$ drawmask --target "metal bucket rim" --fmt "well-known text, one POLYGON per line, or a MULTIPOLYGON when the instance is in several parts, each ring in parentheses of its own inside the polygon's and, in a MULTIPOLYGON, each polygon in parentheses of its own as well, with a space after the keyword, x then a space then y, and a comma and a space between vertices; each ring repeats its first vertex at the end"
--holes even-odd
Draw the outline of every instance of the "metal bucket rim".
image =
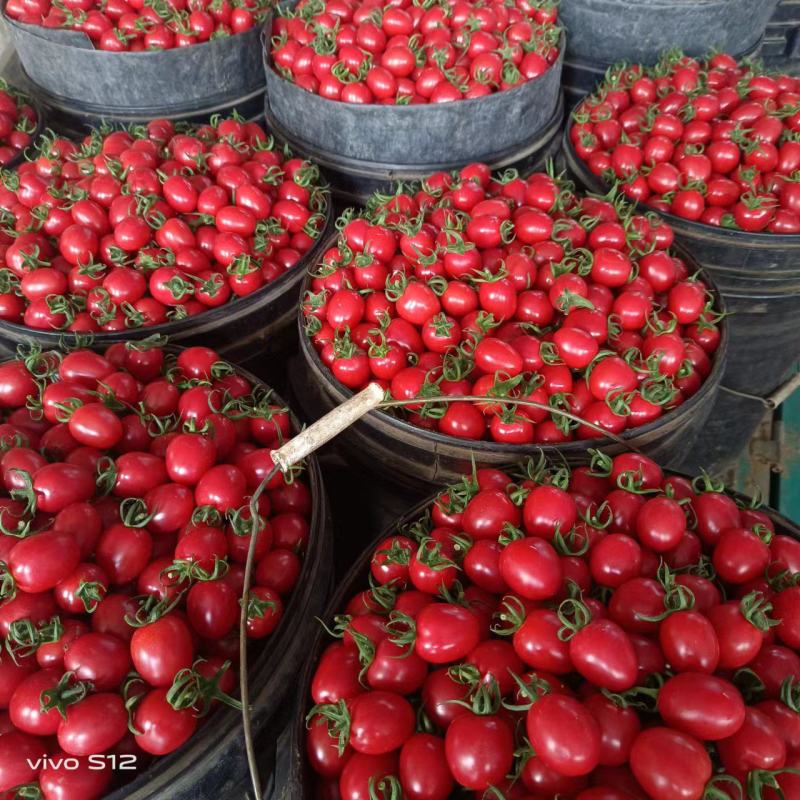
MULTIPOLYGON (((24 23, 9 16, 6 11, 7 0, 0 0, 0 12, 5 23, 28 35, 37 37, 58 45, 92 53, 104 54, 102 56, 121 56, 125 58, 158 57, 173 59, 180 58, 173 53, 181 53, 190 48, 181 48, 175 47, 164 50, 150 50, 117 52, 98 49, 85 33, 64 28, 49 28, 31 23, 24 23), (76 47, 69 42, 44 37, 37 33, 36 29, 42 29, 54 32, 57 37, 59 31, 65 31, 69 33, 82 35, 91 46, 86 48, 76 47)), ((190 45, 191 49, 204 47, 208 45, 218 45, 233 40, 236 36, 253 35, 254 30, 260 36, 263 31, 264 23, 261 26, 254 24, 253 28, 226 36, 190 45)))
MULTIPOLYGON (((329 99, 303 89, 284 77, 273 67, 268 39, 271 28, 271 16, 265 23, 261 35, 263 47, 263 61, 266 74, 288 86, 297 96, 310 97, 322 102, 333 103, 362 118, 373 116, 379 121, 381 117, 385 117, 386 106, 377 103, 359 104, 348 103, 329 99)), ((528 80, 515 87, 482 97, 462 99, 454 103, 444 104, 464 109, 468 112, 479 107, 475 104, 483 102, 482 110, 486 111, 486 103, 497 102, 494 98, 505 98, 518 96, 546 77, 564 61, 566 34, 562 27, 559 40, 559 54, 555 62, 549 65, 546 71, 532 80, 528 80)), ((430 114, 432 106, 441 105, 426 103, 424 104, 400 104, 388 107, 405 116, 430 114)))
MULTIPOLYGON (((147 117, 153 119, 160 118, 181 120, 190 115, 212 114, 230 109, 231 105, 251 102, 266 92, 266 87, 262 85, 245 94, 232 99, 220 99, 208 108, 202 107, 198 108, 196 103, 186 106, 165 106, 134 108, 128 105, 116 106, 96 106, 92 104, 79 105, 71 98, 54 94, 36 84, 28 75, 23 65, 20 62, 20 70, 28 81, 34 85, 43 102, 58 111, 70 114, 83 114, 102 118, 105 113, 111 116, 126 116, 120 112, 128 112, 132 119, 147 117)), ((212 101, 216 98, 208 98, 212 101)))
MULTIPOLYGON (((611 66, 606 62, 602 62, 584 58, 575 58, 574 54, 567 51, 564 60, 564 67, 594 71, 604 73, 611 66)), ((756 42, 745 50, 737 54, 731 54, 737 60, 747 58, 757 53, 763 45, 766 35, 762 34, 756 42)), ((635 66, 638 64, 632 63, 627 66, 635 66)))
MULTIPOLYGON (((353 166, 343 160, 336 161, 336 154, 326 151, 304 141, 300 141, 297 145, 300 149, 309 153, 309 157, 324 168, 328 166, 331 170, 346 169, 349 174, 357 174, 365 178, 381 178, 383 173, 391 170, 427 173, 453 170, 463 166, 463 162, 456 161, 445 164, 392 164, 346 158, 348 162, 353 162, 353 166), (356 171, 363 168, 363 172, 356 171)), ((538 145, 545 146, 554 138, 558 136, 563 123, 565 108, 563 95, 559 94, 558 106, 554 115, 543 127, 535 132, 536 143, 520 145, 519 150, 532 150, 538 145)), ((286 131, 270 110, 268 92, 265 98, 265 115, 271 128, 274 128, 279 136, 290 144, 296 137, 286 131)), ((517 150, 513 150, 494 155, 490 154, 485 157, 487 163, 516 156, 517 150)))

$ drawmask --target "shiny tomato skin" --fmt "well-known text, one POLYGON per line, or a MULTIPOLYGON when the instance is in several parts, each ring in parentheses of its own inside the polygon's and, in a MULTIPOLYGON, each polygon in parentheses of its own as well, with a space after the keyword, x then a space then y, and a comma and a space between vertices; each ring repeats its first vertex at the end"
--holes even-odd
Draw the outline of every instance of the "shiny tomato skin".
POLYGON ((69 420, 69 430, 73 437, 82 445, 104 450, 111 449, 122 439, 123 431, 122 423, 116 413, 101 403, 86 403, 75 410, 69 420))
POLYGON ((445 729, 453 720, 462 715, 468 713, 468 709, 453 701, 466 701, 469 696, 468 687, 456 682, 450 675, 447 667, 431 671, 422 689, 422 699, 425 712, 440 728, 445 729))
POLYGON ((510 725, 502 718, 495 715, 483 716, 467 713, 454 720, 447 729, 445 736, 445 750, 447 763, 453 776, 460 785, 475 791, 481 791, 500 782, 509 771, 513 762, 514 742, 510 725))
POLYGON ((66 717, 61 723, 57 734, 59 746, 70 755, 81 756, 103 753, 111 749, 127 732, 127 716, 121 696, 116 693, 96 693, 88 696, 74 705, 67 706, 66 717))
POLYGON ((171 613, 152 623, 136 629, 131 640, 131 656, 135 669, 153 687, 167 687, 171 685, 176 673, 180 670, 191 666, 194 653, 194 645, 188 625, 177 614, 171 613))
POLYGON ((697 520, 696 531, 705 544, 712 546, 716 544, 722 532, 730 528, 739 526, 740 522, 739 509, 731 498, 724 494, 712 492, 706 492, 691 499, 691 505, 697 520))
POLYGON ((38 777, 38 782, 45 800, 76 800, 81 797, 87 800, 97 800, 105 794, 112 781, 113 773, 110 760, 99 764, 84 758, 79 759, 77 769, 72 762, 66 761, 70 756, 62 751, 52 754, 48 764, 43 767, 38 777))
POLYGON ((43 736, 52 736, 56 734, 59 728, 62 718, 56 709, 43 710, 41 706, 41 694, 45 691, 56 687, 61 677, 61 672, 57 669, 44 669, 26 677, 19 683, 11 696, 8 706, 10 721, 16 729, 30 735, 43 736))
POLYGON ((96 553, 97 562, 107 575, 112 585, 122 585, 134 580, 149 563, 153 550, 153 540, 146 528, 131 528, 117 522, 108 527, 101 536, 97 544, 96 553))
POLYGON ((507 523, 516 526, 520 523, 521 516, 520 512, 504 491, 492 488, 487 488, 480 491, 471 498, 464 509, 461 519, 462 529, 474 539, 495 539, 503 533, 503 528, 507 523))
POLYGON ((658 552, 666 552, 677 546, 683 537, 687 525, 685 516, 681 506, 674 499, 667 497, 656 497, 646 501, 640 510, 636 521, 638 537, 642 545, 658 552))
POLYGON ((698 671, 710 674, 716 670, 719 660, 719 642, 713 627, 707 618, 697 612, 689 610, 676 612, 665 619, 659 629, 659 640, 666 659, 676 671, 698 671))
POLYGON ((523 623, 513 636, 513 644, 515 651, 525 664, 534 669, 539 669, 558 675, 573 672, 573 667, 569 653, 569 644, 557 636, 562 625, 555 611, 543 608, 535 608, 528 612, 523 623))
POLYGON ((499 566, 501 575, 509 587, 519 595, 531 600, 540 600, 554 597, 561 588, 563 576, 563 569, 555 549, 550 543, 537 537, 530 537, 514 540, 508 544, 500 555, 499 566))
POLYGON ((352 749, 347 745, 341 755, 338 750, 338 743, 329 733, 327 720, 323 717, 318 715, 311 718, 307 724, 306 747, 306 755, 315 773, 325 778, 338 778, 344 766, 353 753, 352 749))
POLYGON ((370 800, 371 793, 369 788, 390 775, 397 775, 397 754, 370 755, 354 752, 345 765, 339 778, 338 789, 341 800, 370 800))
POLYGON ((90 632, 76 638, 67 646, 64 656, 64 665, 67 671, 73 672, 77 680, 88 681, 96 691, 104 692, 118 689, 129 671, 131 662, 127 643, 112 634, 90 632))
POLYGON ((136 744, 147 753, 158 756, 165 755, 178 748, 190 738, 197 728, 198 723, 192 709, 174 710, 166 698, 167 688, 156 688, 147 693, 135 708, 133 720, 134 726, 138 732, 135 736, 136 744))
POLYGON ((747 619, 743 615, 738 602, 728 602, 719 604, 709 609, 706 613, 716 633, 720 648, 719 669, 738 669, 747 665, 757 656, 764 642, 764 633, 747 619))
POLYGON ((577 519, 577 510, 574 500, 563 490, 554 486, 537 486, 528 495, 523 506, 524 528, 529 535, 551 539, 557 528, 563 534, 571 530, 577 519))
POLYGON ((462 567, 466 576, 473 584, 494 594, 503 594, 508 588, 500 573, 499 560, 502 549, 501 545, 496 541, 491 539, 481 539, 472 545, 464 558, 462 567))
POLYGON ((778 729, 786 744, 788 754, 796 758, 800 750, 800 716, 782 701, 774 700, 766 700, 757 704, 756 708, 769 716, 778 729))
POLYGON ((37 671, 37 662, 32 658, 22 658, 18 656, 16 661, 4 652, 0 657, 0 709, 7 709, 10 699, 18 685, 29 676, 37 671))
POLYGON ((653 800, 700 800, 712 772, 711 760, 700 742, 684 733, 663 727, 652 727, 641 732, 634 743, 631 753, 631 768, 638 782, 653 800), (675 764, 681 764, 681 769, 675 769, 675 764))
POLYGON ((21 361, 10 361, 0 365, 0 405, 4 408, 17 408, 24 407, 29 395, 34 396, 39 391, 32 375, 21 361))
POLYGON ((584 706, 588 708, 598 725, 601 737, 599 764, 605 766, 621 766, 628 763, 632 746, 641 728, 641 723, 638 715, 632 708, 622 708, 601 693, 597 693, 584 700, 584 706))
POLYGON ((11 731, 0 736, 0 791, 9 793, 17 787, 35 780, 38 771, 33 765, 42 755, 42 746, 40 738, 17 731, 11 731))
POLYGON ((747 665, 758 677, 764 685, 765 694, 767 698, 778 698, 781 694, 781 687, 786 679, 800 674, 800 656, 792 650, 780 645, 765 644, 756 657, 747 665))
POLYGON ((195 486, 203 476, 215 463, 218 450, 211 439, 195 434, 180 434, 169 442, 165 457, 166 472, 172 481, 189 486, 195 486))
POLYGON ((773 608, 772 616, 780 622, 775 630, 779 639, 786 645, 796 650, 800 647, 800 587, 794 586, 785 589, 777 594, 772 598, 773 608))
POLYGON ((186 611, 189 622, 196 633, 204 639, 221 639, 233 630, 239 620, 239 598, 233 588, 222 579, 211 581, 200 581, 191 587, 186 599, 186 611))
POLYGON ((733 735, 720 741, 717 746, 721 761, 726 771, 734 775, 742 775, 757 769, 771 770, 780 769, 786 761, 786 744, 777 725, 769 715, 754 707, 747 707, 744 722, 733 735))
POLYGON ((130 497, 143 497, 148 491, 167 481, 163 459, 150 453, 138 452, 127 452, 119 456, 116 460, 117 477, 113 491, 114 495, 125 498, 130 497))
POLYGON ((238 467, 228 464, 219 464, 208 470, 200 479, 195 488, 195 500, 197 505, 210 505, 223 514, 243 506, 246 489, 246 480, 244 475, 238 467))
POLYGON ((742 528, 730 528, 722 532, 716 544, 712 557, 712 562, 719 578, 729 584, 742 584, 758 578, 770 563, 770 551, 768 546, 755 532, 742 528))
POLYGON ((412 707, 404 697, 390 692, 378 691, 370 691, 359 695, 350 702, 351 725, 349 742, 354 751, 369 755, 382 755, 396 751, 410 738, 414 729, 414 713, 412 707))
POLYGON ((409 800, 447 800, 452 790, 454 783, 452 775, 447 767, 444 741, 439 737, 426 733, 416 733, 407 740, 400 753, 398 777, 409 800))
POLYGON ((572 636, 569 645, 570 658, 576 670, 585 678, 598 687, 614 691, 623 691, 635 685, 637 676, 637 657, 629 637, 621 627, 610 619, 595 619, 572 636))
POLYGON ((8 557, 10 571, 19 590, 31 593, 37 593, 54 588, 65 574, 69 574, 80 562, 80 550, 78 544, 70 534, 52 531, 37 534, 21 540, 11 551, 8 557))
POLYGON ((558 694, 547 694, 538 700, 528 712, 526 723, 528 737, 536 753, 545 765, 565 776, 576 777, 589 774, 599 764, 601 741, 600 728, 588 709, 574 698, 558 694))
POLYGON ((311 696, 315 703, 337 703, 341 700, 348 700, 364 692, 365 689, 358 679, 361 669, 357 649, 340 642, 335 642, 327 647, 323 653, 317 666, 311 685, 311 696))
POLYGON ((442 603, 432 603, 421 610, 416 620, 416 652, 427 662, 433 664, 441 664, 458 661, 466 656, 480 641, 480 624, 477 616, 467 609, 460 606, 442 603))
POLYGON ((394 643, 387 639, 382 639, 375 644, 375 654, 372 662, 368 667, 365 677, 370 688, 406 695, 412 695, 423 686, 428 673, 427 663, 416 653, 394 643))
POLYGON ((702 673, 683 672, 669 679, 659 691, 658 702, 659 713, 667 724, 702 741, 714 741, 726 738, 736 733, 745 722, 745 705, 739 690, 730 682, 720 678, 702 673))
POLYGON ((37 495, 37 506, 40 511, 51 513, 58 513, 72 503, 88 501, 95 493, 95 482, 93 473, 86 467, 72 464, 58 463, 52 463, 44 466, 34 476, 33 487, 37 495))

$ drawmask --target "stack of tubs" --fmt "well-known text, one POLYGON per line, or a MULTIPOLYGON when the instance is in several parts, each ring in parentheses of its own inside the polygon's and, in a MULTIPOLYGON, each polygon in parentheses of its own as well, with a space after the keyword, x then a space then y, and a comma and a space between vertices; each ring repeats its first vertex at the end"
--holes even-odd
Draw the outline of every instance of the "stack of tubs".
POLYGON ((767 26, 762 49, 762 57, 765 63, 771 68, 794 73, 800 68, 800 0, 779 0, 774 13, 767 26))
MULTIPOLYGON (((206 123, 213 115, 228 116, 235 112, 245 119, 263 121, 264 93, 261 29, 258 25, 242 33, 186 47, 157 51, 114 53, 96 49, 84 33, 20 23, 3 14, 18 57, 7 69, 12 83, 25 87, 37 101, 35 106, 50 128, 78 141, 91 130, 102 126, 120 127, 161 118, 190 123, 206 123)), ((300 286, 307 266, 319 257, 321 243, 332 228, 333 213, 330 195, 326 192, 326 222, 316 245, 292 269, 254 293, 196 316, 157 325, 95 335, 95 346, 104 348, 116 342, 161 335, 180 346, 209 345, 226 359, 249 368, 276 384, 283 384, 283 358, 295 347, 294 317, 300 286), (275 370, 268 362, 277 355, 280 364, 275 370)), ((36 330, 0 319, 0 357, 12 356, 20 344, 34 341, 44 349, 74 345, 78 338, 60 331, 36 330)))
MULTIPOLYGON (((273 70, 258 27, 236 36, 186 48, 148 53, 107 53, 95 50, 85 34, 6 21, 25 77, 59 130, 77 135, 102 121, 120 125, 160 118, 200 120, 235 109, 247 119, 266 113, 271 129, 297 153, 321 165, 341 202, 360 202, 395 181, 417 180, 432 172, 482 160, 496 170, 514 167, 527 172, 538 170, 558 151, 564 106, 561 96, 562 66, 570 96, 586 93, 610 64, 620 59, 653 60, 663 48, 678 45, 698 55, 715 45, 739 55, 756 53, 775 1, 710 0, 562 0, 561 15, 569 30, 566 62, 562 37, 560 59, 538 80, 483 98, 433 106, 359 106, 325 100, 290 83, 273 70), (656 17, 664 38, 642 28, 656 17), (616 37, 607 22, 624 20, 616 37)), ((661 422, 633 431, 626 441, 665 462, 678 462, 688 430, 712 431, 716 422, 730 429, 732 412, 721 410, 731 395, 717 398, 720 381, 735 391, 773 390, 790 364, 755 371, 781 340, 792 354, 800 340, 800 329, 790 324, 800 286, 800 242, 793 238, 717 231, 671 219, 679 237, 699 264, 708 267, 738 324, 723 324, 724 337, 711 375, 698 394, 661 422), (728 360, 734 363, 723 377, 727 336, 731 337, 728 360), (752 247, 752 268, 742 248, 752 247)), ((506 463, 519 457, 525 448, 482 443, 460 444, 381 414, 373 414, 349 432, 350 451, 372 468, 379 468, 398 495, 398 484, 413 493, 454 478, 468 466, 473 453, 480 463, 506 463)), ((99 348, 116 341, 164 333, 176 344, 208 344, 236 363, 264 359, 296 312, 304 268, 299 267, 251 297, 181 322, 96 337, 99 348)), ((112 797, 144 800, 168 795, 176 800, 241 795, 245 768, 236 713, 226 710, 188 746, 112 797)), ((312 530, 320 545, 306 564, 295 604, 305 627, 291 629, 284 623, 270 648, 253 666, 253 697, 259 729, 271 734, 280 718, 280 700, 297 675, 301 650, 327 584, 331 559, 326 507, 318 468, 312 459, 310 474, 316 506, 312 530)), ((314 387, 296 386, 313 418, 347 397, 322 369, 318 356, 300 331, 304 359, 293 375, 310 374, 314 387)), ((11 353, 17 344, 33 340, 48 349, 64 339, 62 333, 37 331, 0 322, 0 351, 11 353)), ((581 460, 591 442, 581 442, 561 449, 569 459, 581 460)), ((313 264, 331 240, 324 233, 303 264, 313 264)), ((365 564, 356 564, 349 583, 361 577, 365 564)), ((333 229, 329 202, 327 232, 333 229)))
MULTIPOLYGON (((260 24, 240 34, 182 48, 159 51, 112 53, 96 49, 84 33, 20 23, 3 14, 7 32, 16 53, 5 70, 12 83, 34 96, 40 119, 64 136, 78 140, 100 125, 120 127, 161 118, 185 122, 207 122, 213 115, 230 116, 234 111, 246 120, 263 120, 264 82, 260 24)), ((326 222, 315 247, 291 270, 253 294, 195 316, 160 325, 94 335, 91 346, 101 351, 114 343, 166 335, 171 345, 212 347, 257 385, 263 376, 282 381, 287 352, 294 347, 296 305, 306 267, 321 255, 320 249, 333 225, 331 197, 326 191, 326 222), (259 379, 237 368, 243 365, 258 373, 259 379)), ((287 710, 292 705, 292 682, 305 656, 305 645, 327 600, 333 573, 332 521, 318 461, 313 456, 305 461, 312 500, 309 544, 296 591, 288 600, 283 621, 265 647, 251 649, 249 674, 255 744, 262 776, 268 783, 274 767, 276 733, 285 726, 287 710)), ((132 782, 108 794, 109 800, 206 800, 244 795, 251 789, 239 711, 222 705, 210 721, 180 749, 158 760, 132 782)), ((37 344, 45 350, 78 345, 85 337, 0 321, 0 360, 13 355, 18 345, 37 344)), ((294 432, 302 423, 292 416, 294 432)))
POLYGON ((571 108, 602 80, 608 67, 619 62, 654 64, 662 51, 679 48, 689 55, 702 56, 714 49, 729 53, 739 59, 759 54, 767 24, 777 4, 776 0, 638 0, 562 0, 559 9, 560 17, 567 30, 567 52, 564 64, 564 88, 567 107, 571 108))

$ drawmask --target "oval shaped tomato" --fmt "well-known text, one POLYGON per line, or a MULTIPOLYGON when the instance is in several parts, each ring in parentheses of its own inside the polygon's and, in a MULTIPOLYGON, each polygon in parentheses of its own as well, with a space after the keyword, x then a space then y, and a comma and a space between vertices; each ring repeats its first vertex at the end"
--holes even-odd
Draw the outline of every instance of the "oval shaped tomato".
POLYGON ((634 743, 631 751, 630 766, 638 782, 653 800, 700 800, 712 773, 711 760, 701 743, 684 733, 663 727, 652 727, 641 732, 634 743), (679 770, 674 767, 680 765, 679 770))
POLYGON ((103 450, 111 449, 119 442, 123 435, 123 425, 117 414, 102 403, 87 403, 77 408, 71 415, 69 419, 69 430, 74 439, 82 445, 103 450))
POLYGON ((712 673, 716 670, 719 660, 720 649, 719 642, 713 627, 707 618, 698 612, 687 610, 671 614, 661 624, 659 630, 659 641, 666 658, 675 671, 692 671, 712 673))
POLYGON ((452 775, 447 766, 444 740, 439 737, 426 733, 416 733, 407 740, 400 753, 398 777, 409 800, 447 800, 452 790, 454 783, 452 775))
POLYGON ((415 649, 418 655, 428 663, 439 664, 454 662, 466 657, 480 641, 481 632, 479 619, 473 612, 463 607, 447 603, 431 603, 423 608, 419 613, 416 620, 416 634, 415 649))
POLYGON ((562 775, 573 777, 590 774, 599 763, 601 741, 600 730, 590 711, 576 699, 562 694, 546 694, 534 703, 528 712, 526 722, 527 735, 536 754, 544 764, 562 775))
POLYGON ((24 733, 43 737, 56 735, 62 719, 56 708, 43 709, 41 697, 42 693, 57 686, 62 675, 59 669, 44 669, 26 677, 19 683, 10 698, 8 705, 9 718, 15 728, 24 733))
POLYGON ((198 722, 192 709, 175 710, 167 700, 167 688, 157 688, 147 693, 136 706, 133 718, 133 724, 136 730, 135 739, 137 745, 147 753, 158 756, 165 755, 175 750, 187 741, 196 730, 198 722))
POLYGON ((13 548, 8 557, 8 566, 18 588, 24 592, 33 593, 42 592, 55 587, 64 575, 72 572, 80 561, 80 549, 77 542, 70 534, 51 531, 37 534, 21 540, 13 548))
POLYGON ((479 716, 470 712, 458 717, 449 725, 445 734, 445 751, 447 764, 457 783, 469 790, 481 791, 498 784, 506 775, 512 766, 514 754, 514 740, 511 728, 506 720, 496 715, 479 716))
POLYGON ((356 752, 371 755, 387 754, 399 749, 413 735, 415 719, 414 712, 409 702, 402 696, 394 693, 382 691, 370 691, 359 695, 350 701, 349 708, 351 717, 349 743, 356 752))
POLYGON ((658 711, 668 725, 703 741, 714 741, 731 736, 736 733, 745 721, 745 704, 739 690, 730 682, 721 678, 703 673, 684 672, 671 678, 661 688, 658 695, 658 711))
POLYGON ((83 798, 87 800, 97 800, 104 796, 113 778, 112 760, 97 761, 85 758, 76 759, 62 751, 52 754, 39 774, 38 781, 45 800, 71 800, 71 798, 83 798))
POLYGON ((601 737, 599 763, 603 766, 621 766, 628 763, 632 746, 641 729, 641 724, 638 714, 634 709, 621 707, 599 692, 591 696, 584 701, 584 706, 588 708, 598 725, 601 737))
POLYGON ((786 758, 786 744, 772 718, 757 708, 747 707, 744 722, 734 734, 718 743, 719 756, 725 769, 735 775, 742 775, 753 770, 778 770, 784 765, 786 758))
POLYGON ((41 738, 16 731, 11 731, 0 735, 0 791, 9 792, 19 786, 29 783, 37 777, 37 769, 36 765, 43 756, 41 738))
POLYGON ((177 672, 192 665, 194 653, 194 645, 191 633, 186 623, 176 613, 171 613, 151 623, 136 629, 131 640, 130 651, 135 670, 151 685, 157 687, 167 687, 171 685, 177 672))
POLYGON ((543 539, 534 536, 511 541, 504 549, 500 556, 499 565, 501 575, 508 586, 516 593, 525 598, 532 600, 541 600, 554 597, 561 589, 563 578, 563 569, 558 555, 552 545, 543 539))
POLYGON ((66 708, 66 715, 59 727, 57 735, 59 746, 67 753, 74 756, 85 756, 104 753, 112 748, 126 734, 128 722, 127 715, 121 695, 114 693, 98 693, 89 695, 77 703, 66 708))
POLYGON ((637 677, 637 656, 629 637, 621 627, 610 619, 596 619, 576 632, 569 641, 569 655, 575 669, 595 686, 613 691, 623 691, 635 685, 637 677))

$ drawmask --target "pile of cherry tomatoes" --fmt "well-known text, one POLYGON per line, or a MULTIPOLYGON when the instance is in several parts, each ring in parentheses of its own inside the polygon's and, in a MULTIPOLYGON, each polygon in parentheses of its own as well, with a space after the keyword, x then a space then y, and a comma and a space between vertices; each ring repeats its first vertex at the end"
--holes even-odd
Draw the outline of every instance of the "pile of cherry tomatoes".
POLYGON ((95 800, 116 780, 136 773, 114 771, 114 757, 127 756, 138 769, 185 743, 220 701, 236 704, 227 695, 237 684, 240 607, 246 557, 256 525, 255 568, 248 600, 247 634, 255 640, 270 636, 282 619, 284 604, 298 580, 310 531, 311 493, 301 473, 272 478, 258 500, 259 520, 252 524, 250 497, 272 470, 271 452, 291 435, 289 414, 263 385, 254 385, 206 347, 189 348, 176 355, 151 342, 112 345, 103 355, 87 350, 37 353, 0 365, 1 454, 0 543, 0 797, 33 797, 15 789, 37 783, 45 800, 95 800))
POLYGON ((791 799, 800 797, 800 541, 784 533, 764 511, 740 504, 705 477, 694 481, 666 474, 647 457, 627 453, 612 459, 595 451, 591 465, 570 470, 532 459, 518 475, 482 468, 439 496, 419 519, 412 519, 372 548, 367 578, 347 587, 331 632, 339 639, 323 649, 311 681, 306 737, 308 762, 318 776, 318 796, 355 800, 369 797, 444 800, 451 797, 599 800, 791 799))
POLYGON ((592 173, 619 184, 622 192, 633 200, 684 219, 743 231, 800 234, 800 80, 793 76, 767 73, 753 65, 738 63, 726 54, 714 54, 706 62, 672 53, 651 69, 639 66, 615 68, 594 93, 575 108, 569 135, 573 148, 592 173))
POLYGON ((295 9, 279 10, 272 24, 272 63, 279 73, 302 88, 327 99, 358 104, 382 103, 393 104, 441 103, 481 97, 518 86, 542 76, 558 58, 560 34, 556 4, 550 0, 446 0, 430 4, 395 0, 385 5, 375 0, 302 0, 295 9))
POLYGON ((66 0, 62 3, 51 0, 8 0, 4 8, 9 17, 19 22, 51 28, 64 28, 84 33, 99 50, 114 52, 156 51, 190 46, 245 32, 262 23, 269 13, 269 3, 264 0, 157 0, 150 2, 119 0, 66 0))
POLYGON ((81 332, 116 331, 180 320, 254 293, 296 266, 314 245, 325 225, 328 197, 315 166, 280 149, 260 125, 235 116, 198 127, 161 120, 115 132, 96 130, 79 145, 64 138, 45 137, 37 152, 14 173, 4 173, 0 187, 0 319, 40 329, 81 332))
POLYGON ((338 221, 339 240, 325 251, 303 301, 307 333, 332 377, 354 391, 376 380, 398 401, 427 400, 398 412, 417 426, 460 438, 524 445, 535 442, 552 444, 599 437, 596 425, 615 434, 656 420, 697 392, 710 373, 721 335, 713 295, 684 260, 670 253, 673 231, 658 219, 633 213, 631 206, 576 194, 567 182, 539 172, 524 180, 512 171, 493 178, 487 166, 473 163, 457 173, 435 173, 419 187, 405 188, 392 197, 376 195, 361 216, 348 212, 338 221), (486 401, 442 400, 448 397, 486 397, 486 401), (591 424, 572 422, 563 410, 591 424))
POLYGON ((0 166, 4 166, 19 156, 32 142, 33 134, 37 128, 38 120, 36 112, 25 95, 11 88, 4 80, 0 79, 0 166))

